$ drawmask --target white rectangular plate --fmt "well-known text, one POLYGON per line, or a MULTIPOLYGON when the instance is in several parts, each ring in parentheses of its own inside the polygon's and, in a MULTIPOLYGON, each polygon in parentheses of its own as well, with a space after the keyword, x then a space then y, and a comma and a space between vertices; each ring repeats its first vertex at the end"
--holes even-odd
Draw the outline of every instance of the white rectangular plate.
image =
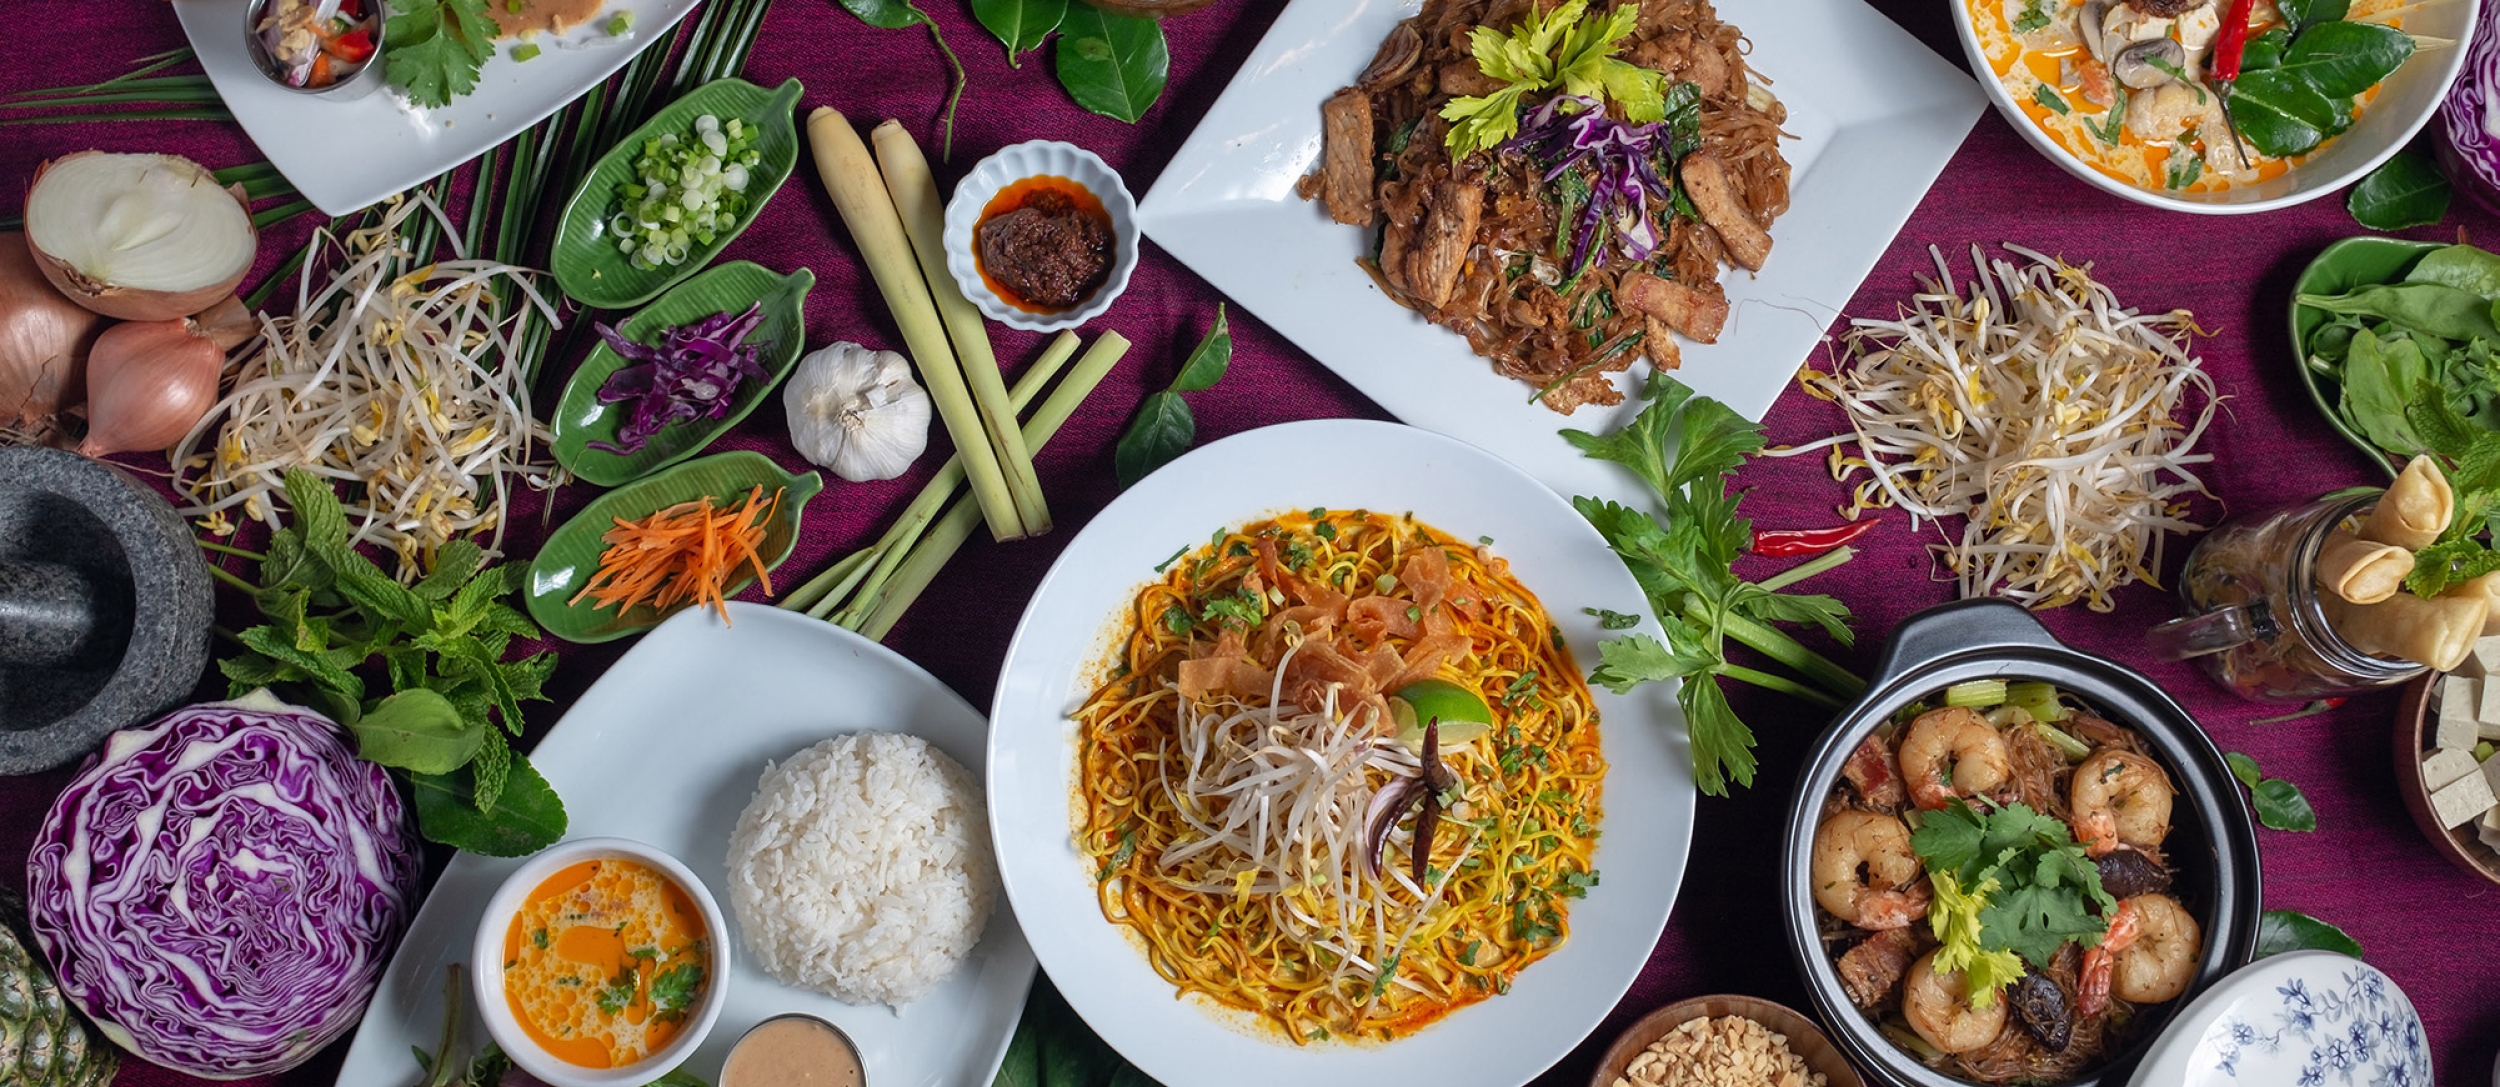
MULTIPOLYGON (((890 650, 822 622, 769 606, 731 603, 731 628, 703 608, 684 612, 652 631, 585 693, 530 756, 570 809, 569 837, 621 836, 651 845, 683 861, 729 910, 724 856, 729 837, 764 768, 833 735, 872 728, 922 736, 981 779, 986 761, 986 720, 936 679, 890 650)), ((983 939, 954 974, 903 1009, 852 1005, 780 984, 735 947, 727 1003, 712 1032, 685 1068, 715 1083, 728 1050, 747 1029, 773 1015, 803 1011, 837 1023, 860 1047, 870 1082, 882 1087, 988 1087, 1013 1033, 1035 970, 1035 959, 1002 892, 983 939)), ((459 854, 425 901, 382 981, 337 1080, 338 1087, 402 1087, 419 1079, 410 1047, 433 1051, 440 1037, 446 964, 465 961, 489 896, 523 861, 459 854)), ((471 1011, 465 1039, 472 1048, 487 1041, 481 1020, 471 1011)))
POLYGON ((623 66, 648 45, 661 41, 700 0, 610 0, 598 18, 561 36, 540 36, 541 54, 525 62, 510 59, 511 42, 499 41, 473 92, 440 109, 420 110, 387 86, 356 100, 341 101, 287 91, 264 77, 251 58, 245 36, 246 0, 178 0, 173 4, 199 61, 233 115, 271 163, 323 213, 334 216, 351 213, 458 166, 550 115, 623 66), (606 22, 619 12, 631 15, 631 29, 619 37, 605 33, 606 22))
MULTIPOLYGON (((1581 457, 1554 433, 1561 427, 1607 432, 1637 411, 1637 402, 1562 416, 1529 401, 1534 389, 1496 374, 1462 339, 1389 300, 1355 262, 1370 241, 1293 192, 1321 154, 1320 104, 1359 73, 1393 25, 1420 9, 1420 0, 1294 0, 1151 189, 1140 210, 1142 232, 1400 419, 1468 441, 1519 465, 1562 494, 1628 495, 1631 478, 1581 457)), ((1759 276, 1737 271, 1725 277, 1732 316, 1716 345, 1683 345, 1681 380, 1754 420, 1763 416, 1899 231, 1986 106, 1975 82, 1860 0, 1718 0, 1719 15, 1747 32, 1754 47, 1747 63, 1768 80, 1790 114, 1782 149, 1794 168, 1791 208, 1772 228, 1776 248, 1759 276)), ((1635 379, 1623 373, 1617 385, 1630 393, 1635 379)))

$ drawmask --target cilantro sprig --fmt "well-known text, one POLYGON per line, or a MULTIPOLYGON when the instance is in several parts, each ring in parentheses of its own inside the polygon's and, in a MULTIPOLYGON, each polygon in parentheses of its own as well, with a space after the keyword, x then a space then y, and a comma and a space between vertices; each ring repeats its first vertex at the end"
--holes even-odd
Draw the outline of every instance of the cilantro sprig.
POLYGON ((1655 372, 1642 393, 1648 404, 1623 430, 1603 436, 1567 429, 1561 433, 1587 456, 1620 464, 1638 476, 1664 502, 1664 520, 1636 508, 1585 496, 1572 503, 1598 530, 1640 584, 1665 633, 1664 639, 1640 632, 1600 643, 1601 663, 1589 679, 1623 694, 1647 681, 1682 680, 1677 696, 1686 718, 1697 781, 1706 795, 1726 795, 1728 780, 1750 787, 1756 766, 1753 734, 1735 713, 1717 679, 1736 679, 1834 710, 1865 688, 1862 680, 1772 625, 1776 623, 1811 623, 1845 646, 1852 641, 1846 606, 1829 596, 1788 594, 1779 590, 1850 559, 1846 547, 1756 584, 1735 577, 1731 566, 1751 544, 1751 523, 1737 514, 1741 495, 1727 490, 1727 478, 1764 444, 1763 429, 1662 373, 1655 372), (1731 662, 1726 655, 1730 638, 1803 675, 1804 682, 1731 662))
POLYGON ((492 56, 497 29, 482 0, 393 0, 393 12, 384 25, 385 76, 419 107, 439 108, 474 90, 483 64, 492 56))
POLYGON ((1967 971, 1971 992, 1990 992, 2022 976, 2020 959, 2044 970, 2061 946, 2070 941, 2097 946, 2117 903, 2102 887, 2097 867, 2063 822, 2018 802, 1982 813, 1958 799, 1941 810, 1925 813, 1912 837, 1912 850, 1924 861, 1936 893, 1928 914, 1932 927, 1954 957, 1953 964, 1967 971))
POLYGON ((1470 49, 1482 73, 1507 85, 1488 95, 1455 98, 1441 109, 1441 117, 1452 123, 1446 139, 1454 161, 1516 137, 1527 96, 1560 87, 1564 93, 1611 100, 1622 106, 1626 119, 1640 124, 1666 119, 1664 75, 1615 57, 1637 25, 1640 4, 1624 2, 1602 15, 1590 14, 1587 0, 1566 0, 1548 12, 1533 11, 1507 33, 1488 26, 1475 27, 1470 36, 1470 49))
POLYGON ((526 567, 487 565, 483 550, 468 540, 454 540, 437 550, 433 571, 413 585, 402 585, 354 548, 345 511, 328 482, 297 468, 283 482, 294 521, 273 532, 255 585, 225 576, 250 596, 265 621, 235 635, 243 651, 217 662, 235 696, 265 686, 329 714, 356 737, 363 758, 411 774, 421 830, 428 839, 486 855, 513 856, 534 852, 560 838, 567 824, 561 801, 507 740, 523 728, 520 702, 546 700, 542 687, 557 663, 551 651, 505 661, 514 639, 539 637, 537 626, 503 600, 522 585, 526 567), (368 675, 385 676, 391 693, 369 698, 368 675))

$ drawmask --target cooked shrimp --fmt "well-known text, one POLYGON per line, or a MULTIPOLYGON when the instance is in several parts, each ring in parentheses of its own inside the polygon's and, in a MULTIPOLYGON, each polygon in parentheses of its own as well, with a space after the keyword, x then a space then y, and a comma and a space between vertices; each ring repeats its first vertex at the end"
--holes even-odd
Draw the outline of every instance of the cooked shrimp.
POLYGON ((1955 796, 1971 796, 2002 788, 2011 776, 2010 756, 2004 736, 1979 713, 1966 707, 1949 707, 1924 713, 1913 721, 1901 746, 1899 760, 1911 800, 1922 810, 1942 809, 1955 796))
POLYGON ((1896 816, 1848 809, 1828 817, 1816 830, 1809 867, 1817 902, 1835 917, 1863 929, 1878 931, 1905 927, 1924 914, 1930 897, 1921 863, 1912 851, 1908 827, 1896 816))
POLYGON ((1903 985, 1903 1016, 1915 1032, 1927 1043, 1948 1054, 1964 1053, 1989 1045, 2005 1029, 2008 1001, 1996 998, 1986 1009, 1974 1008, 1969 1000, 1966 979, 1961 972, 1935 970, 1936 952, 1931 951, 1913 963, 1903 985))
POLYGON ((2163 769, 2148 757, 2133 752, 2103 749, 2088 757, 2074 772, 2069 792, 2074 830, 2094 858, 2106 855, 2122 844, 2147 849, 2158 847, 2168 834, 2174 793, 2163 769))
POLYGON ((2140 895, 2122 900, 2101 943, 2086 953, 2078 990, 2078 1013, 2089 1017, 2105 1009, 2112 994, 2131 1003, 2158 1003, 2178 998, 2192 981, 2201 949, 2201 930, 2195 918, 2173 898, 2158 893, 2140 895))

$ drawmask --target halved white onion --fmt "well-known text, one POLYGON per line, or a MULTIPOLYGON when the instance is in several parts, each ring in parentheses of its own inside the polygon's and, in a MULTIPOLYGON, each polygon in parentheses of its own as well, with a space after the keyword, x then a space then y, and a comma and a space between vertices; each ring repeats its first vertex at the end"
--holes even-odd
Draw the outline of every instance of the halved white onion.
POLYGON ((45 276, 68 297, 96 313, 125 320, 160 321, 190 316, 232 294, 256 257, 257 237, 241 187, 221 190, 211 172, 182 156, 87 151, 48 162, 37 171, 26 201, 25 219, 28 244, 45 276))

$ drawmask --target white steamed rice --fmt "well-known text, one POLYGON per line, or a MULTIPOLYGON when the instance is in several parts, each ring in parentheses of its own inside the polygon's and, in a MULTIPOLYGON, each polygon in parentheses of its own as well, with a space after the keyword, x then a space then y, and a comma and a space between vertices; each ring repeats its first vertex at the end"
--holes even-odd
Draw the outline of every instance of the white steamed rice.
POLYGON ((899 1006, 921 995, 953 972, 976 944, 997 898, 997 879, 980 787, 960 765, 919 738, 891 733, 861 732, 828 739, 765 771, 729 842, 727 865, 730 898, 747 954, 779 980, 854 1004, 884 1003, 899 1006))

